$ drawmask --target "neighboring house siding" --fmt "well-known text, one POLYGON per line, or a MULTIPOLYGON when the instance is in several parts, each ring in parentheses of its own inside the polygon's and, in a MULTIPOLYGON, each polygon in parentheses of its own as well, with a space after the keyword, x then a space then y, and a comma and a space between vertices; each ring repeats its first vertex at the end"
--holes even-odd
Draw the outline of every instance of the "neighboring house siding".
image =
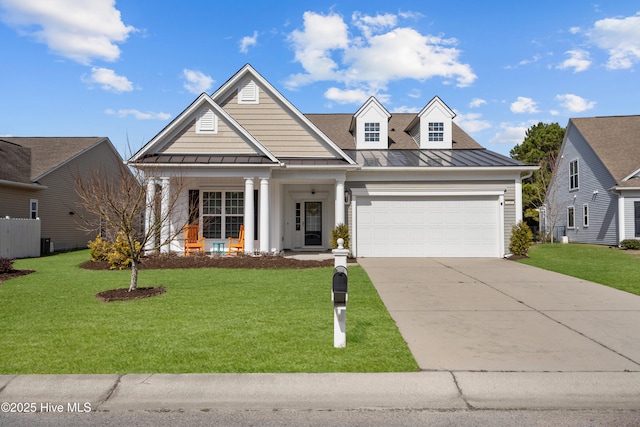
POLYGON ((218 118, 218 132, 215 134, 200 134, 196 133, 196 123, 194 119, 169 143, 165 147, 161 152, 167 153, 192 154, 225 154, 229 153, 240 154, 253 154, 256 152, 230 128, 224 121, 218 118))
POLYGON ((227 99, 221 106, 271 152, 278 157, 335 157, 325 146, 322 142, 314 138, 307 127, 303 126, 301 122, 287 113, 285 109, 260 89, 259 104, 237 104, 237 94, 227 99))
POLYGON ((56 251, 73 249, 86 248, 88 241, 96 237, 98 233, 97 229, 90 232, 83 231, 81 218, 87 217, 88 213, 79 208, 76 203, 77 199, 74 176, 86 176, 96 170, 103 170, 114 167, 115 160, 114 155, 107 143, 102 143, 41 178, 40 183, 48 187, 39 199, 39 212, 41 220, 41 238, 50 238, 56 251), (73 216, 70 212, 74 212, 73 216))
POLYGON ((30 199, 38 199, 42 193, 42 191, 30 191, 22 189, 2 186, 0 186, 0 217, 3 218, 7 216, 14 218, 29 218, 30 212, 30 199))
POLYGON ((608 190, 615 185, 615 181, 595 153, 575 127, 570 127, 561 155, 558 167, 563 169, 558 172, 556 208, 562 213, 556 225, 568 227, 566 213, 568 206, 575 206, 575 228, 565 230, 570 242, 612 245, 617 245, 617 225, 618 221, 617 208, 617 196, 608 190), (578 159, 578 190, 570 190, 568 173, 570 161, 578 159), (589 207, 589 227, 583 227, 583 215, 582 211, 585 204, 589 207))

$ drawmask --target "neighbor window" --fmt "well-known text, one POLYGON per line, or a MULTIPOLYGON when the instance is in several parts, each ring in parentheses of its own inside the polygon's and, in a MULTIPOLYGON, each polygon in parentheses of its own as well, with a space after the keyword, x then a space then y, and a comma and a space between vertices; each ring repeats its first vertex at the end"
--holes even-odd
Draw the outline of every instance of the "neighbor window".
POLYGON ((575 227, 575 208, 572 206, 567 208, 567 228, 572 229, 576 228, 575 227))
POLYGON ((244 192, 203 191, 202 196, 203 237, 207 238, 220 239, 239 236, 239 231, 244 219, 244 192))
POLYGON ((570 182, 570 190, 578 189, 579 185, 578 176, 578 160, 574 160, 570 162, 570 170, 569 174, 570 182))
POLYGON ((364 123, 365 137, 365 142, 380 142, 380 123, 374 122, 370 123, 364 123))
POLYGON ((583 225, 584 227, 588 227, 589 225, 589 211, 588 204, 584 204, 583 207, 583 225))
POLYGON ((444 122, 429 122, 428 127, 428 141, 444 141, 444 122))
POLYGON ((36 199, 31 199, 30 202, 30 214, 29 218, 32 219, 37 219, 38 217, 38 200, 36 199))
POLYGON ((640 237, 640 202, 636 201, 634 203, 634 213, 635 233, 635 237, 640 237))

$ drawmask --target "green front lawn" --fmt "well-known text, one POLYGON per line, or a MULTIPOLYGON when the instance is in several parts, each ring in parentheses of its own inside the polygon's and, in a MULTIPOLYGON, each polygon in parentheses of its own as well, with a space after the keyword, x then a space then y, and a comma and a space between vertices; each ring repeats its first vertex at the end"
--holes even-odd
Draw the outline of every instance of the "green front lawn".
POLYGON ((89 258, 88 250, 35 259, 19 260, 13 266, 18 269, 34 269, 36 273, 7 281, 0 286, 0 374, 125 373, 366 372, 416 371, 418 367, 366 273, 358 266, 349 266, 349 303, 347 311, 347 348, 333 348, 333 308, 330 298, 332 268, 291 270, 191 269, 190 270, 141 270, 139 286, 164 286, 168 291, 163 295, 135 301, 103 303, 94 296, 100 291, 128 286, 129 271, 87 271, 76 266, 89 258))
POLYGON ((640 295, 640 252, 624 250, 600 245, 574 244, 540 244, 532 247, 529 251, 529 258, 521 260, 519 262, 609 286, 621 290, 640 295))

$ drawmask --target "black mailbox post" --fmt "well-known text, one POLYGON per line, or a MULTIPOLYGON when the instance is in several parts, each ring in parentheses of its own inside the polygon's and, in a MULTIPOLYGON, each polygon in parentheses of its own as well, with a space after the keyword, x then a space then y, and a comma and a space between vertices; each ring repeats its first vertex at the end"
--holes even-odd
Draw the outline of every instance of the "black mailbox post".
POLYGON ((346 267, 339 266, 334 269, 332 288, 332 299, 335 305, 346 305, 347 301, 348 285, 348 280, 347 271, 346 267))

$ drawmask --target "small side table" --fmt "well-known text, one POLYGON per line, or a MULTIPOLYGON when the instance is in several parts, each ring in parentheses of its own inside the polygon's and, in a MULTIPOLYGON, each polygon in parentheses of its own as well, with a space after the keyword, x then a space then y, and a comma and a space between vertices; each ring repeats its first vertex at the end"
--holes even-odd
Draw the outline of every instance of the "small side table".
POLYGON ((224 241, 220 241, 222 242, 213 242, 212 245, 212 253, 224 254, 224 241))

